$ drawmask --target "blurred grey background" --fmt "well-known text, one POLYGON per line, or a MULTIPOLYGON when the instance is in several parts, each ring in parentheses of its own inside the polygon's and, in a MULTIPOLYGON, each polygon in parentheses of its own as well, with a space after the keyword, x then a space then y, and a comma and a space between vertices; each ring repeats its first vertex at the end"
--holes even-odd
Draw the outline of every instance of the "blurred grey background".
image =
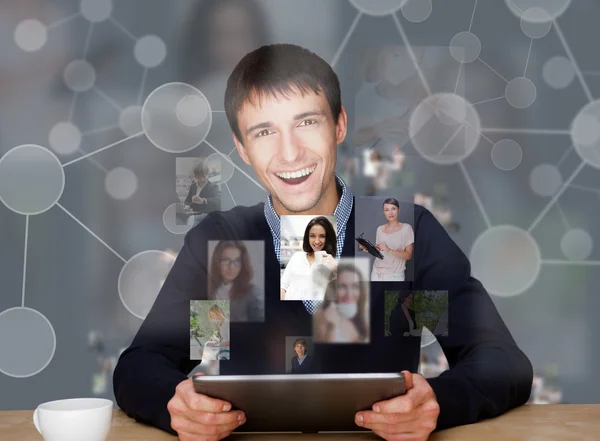
MULTIPOLYGON (((600 6, 596 0, 430 0, 242 0, 127 0, 3 0, 0 4, 0 266, 0 409, 32 409, 47 400, 91 395, 112 398, 111 374, 120 351, 129 344, 144 317, 135 306, 151 303, 183 242, 185 229, 174 228, 164 210, 178 201, 175 185, 175 157, 206 157, 218 150, 237 166, 223 193, 222 208, 255 204, 265 199, 252 171, 236 154, 223 109, 223 90, 229 72, 244 54, 265 43, 292 42, 312 50, 333 65, 341 81, 343 102, 350 118, 347 141, 339 147, 338 168, 356 195, 396 196, 399 200, 415 199, 433 210, 465 253, 477 257, 473 270, 483 281, 514 337, 554 393, 535 402, 598 403, 600 380, 592 368, 600 363, 600 349, 593 339, 600 332, 598 287, 600 191, 598 109, 591 104, 600 93, 600 59, 595 55, 599 32, 600 6), (212 121, 205 142, 183 153, 159 148, 141 133, 140 107, 155 89, 170 82, 184 82, 199 88, 210 104, 212 121), (443 154, 422 151, 430 143, 413 143, 409 121, 432 107, 420 106, 425 81, 434 93, 456 93, 474 105, 449 101, 451 116, 463 115, 468 124, 443 154), (576 139, 592 149, 573 148, 572 122, 576 139), (422 63, 422 72, 416 72, 413 62, 422 63), (360 115, 373 114, 367 123, 360 115)), ((438 344, 427 344, 428 360, 441 360, 438 344)), ((442 111, 448 126, 455 123, 442 111)))

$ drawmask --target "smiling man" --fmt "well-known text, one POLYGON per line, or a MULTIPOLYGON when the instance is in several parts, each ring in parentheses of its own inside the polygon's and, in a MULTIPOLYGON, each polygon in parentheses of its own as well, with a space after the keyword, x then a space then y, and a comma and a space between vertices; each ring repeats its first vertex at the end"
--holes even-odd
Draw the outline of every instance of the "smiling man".
MULTIPOLYGON (((268 190, 267 202, 251 207, 238 207, 226 212, 213 212, 185 236, 185 243, 157 299, 129 348, 121 354, 114 376, 114 389, 117 402, 129 416, 178 435, 182 441, 222 439, 246 421, 243 410, 231 410, 231 404, 196 393, 187 376, 198 363, 189 359, 189 300, 206 299, 207 244, 209 240, 265 240, 265 322, 251 325, 231 323, 231 346, 236 358, 220 364, 220 374, 281 374, 285 372, 285 336, 312 334, 312 316, 319 303, 280 301, 280 216, 290 214, 335 215, 337 220, 337 257, 354 257, 354 198, 349 188, 335 173, 337 146, 345 140, 348 119, 341 103, 339 80, 329 64, 313 53, 296 45, 280 44, 261 47, 245 56, 231 73, 225 96, 225 109, 238 152, 268 190)), ((356 413, 354 422, 388 440, 426 440, 431 431, 473 422, 500 414, 527 401, 531 390, 532 370, 529 360, 518 348, 481 283, 471 277, 469 261, 430 212, 416 204, 414 208, 415 241, 413 289, 442 290, 449 291, 449 336, 438 339, 452 368, 436 378, 426 379, 416 373, 419 364, 420 339, 383 337, 384 290, 408 288, 403 282, 371 284, 372 328, 370 343, 359 345, 316 345, 313 350, 313 372, 323 373, 405 372, 408 394, 375 404, 371 410, 356 413)))

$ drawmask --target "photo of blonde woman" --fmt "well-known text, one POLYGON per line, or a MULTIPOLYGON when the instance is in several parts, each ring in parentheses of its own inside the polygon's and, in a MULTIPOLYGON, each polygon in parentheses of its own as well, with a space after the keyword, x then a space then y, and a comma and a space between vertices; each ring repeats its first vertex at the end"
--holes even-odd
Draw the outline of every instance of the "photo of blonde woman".
POLYGON ((226 360, 230 359, 230 332, 229 301, 194 300, 190 302, 190 359, 199 359, 203 361, 216 360, 226 360))
POLYGON ((366 268, 369 262, 365 259, 357 258, 356 262, 352 259, 343 259, 338 266, 337 279, 329 283, 325 300, 313 317, 313 334, 315 343, 366 343, 370 341, 369 285, 365 277, 365 271, 361 270, 359 262, 363 261, 366 268))

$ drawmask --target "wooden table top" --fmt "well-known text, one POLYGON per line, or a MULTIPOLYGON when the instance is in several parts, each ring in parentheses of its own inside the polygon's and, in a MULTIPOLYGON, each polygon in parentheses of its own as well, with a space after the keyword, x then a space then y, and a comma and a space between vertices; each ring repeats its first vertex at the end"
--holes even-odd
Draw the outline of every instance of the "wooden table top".
MULTIPOLYGON (((435 433, 430 437, 430 441, 554 441, 600 441, 600 405, 570 405, 529 405, 523 406, 494 419, 483 421, 473 425, 463 426, 435 433)), ((115 410, 111 429, 107 441, 166 441, 179 439, 162 431, 136 422, 128 417, 120 410, 115 410)), ((33 410, 23 411, 0 411, 0 441, 38 441, 43 440, 32 423, 33 410)), ((380 438, 371 433, 357 433, 355 434, 277 434, 233 435, 227 440, 249 441, 254 440, 291 441, 324 440, 328 441, 347 440, 375 440, 380 438)))

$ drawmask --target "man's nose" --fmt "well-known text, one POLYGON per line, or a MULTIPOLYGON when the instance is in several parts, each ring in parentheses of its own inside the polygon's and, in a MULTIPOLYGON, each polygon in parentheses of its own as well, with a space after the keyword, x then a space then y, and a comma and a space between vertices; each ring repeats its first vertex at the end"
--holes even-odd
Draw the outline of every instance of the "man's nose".
POLYGON ((281 138, 281 143, 280 150, 282 159, 287 163, 294 163, 300 158, 303 148, 302 144, 294 134, 289 132, 283 134, 281 138))

